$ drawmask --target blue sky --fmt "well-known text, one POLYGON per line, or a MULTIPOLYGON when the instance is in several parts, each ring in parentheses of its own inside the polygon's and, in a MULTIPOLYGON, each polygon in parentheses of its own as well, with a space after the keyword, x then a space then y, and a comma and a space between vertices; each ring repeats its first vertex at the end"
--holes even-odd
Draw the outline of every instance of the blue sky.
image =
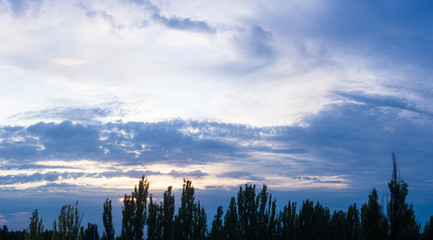
POLYGON ((374 186, 384 193, 392 170, 391 152, 396 150, 402 176, 409 184, 409 201, 413 204, 419 221, 423 222, 433 214, 433 147, 433 88, 431 63, 433 59, 433 3, 429 1, 363 1, 319 0, 223 1, 211 2, 192 0, 180 1, 116 0, 100 1, 2 0, 0 5, 0 151, 0 222, 18 230, 24 228, 33 210, 38 208, 48 229, 63 204, 80 201, 80 207, 85 213, 84 222, 99 222, 104 199, 109 196, 115 203, 116 227, 120 227, 120 198, 131 190, 143 173, 150 179, 152 192, 157 198, 169 184, 178 192, 184 177, 191 179, 210 216, 216 212, 217 205, 226 206, 239 185, 247 183, 267 184, 281 205, 290 200, 301 201, 307 198, 318 200, 333 209, 344 209, 353 202, 363 203, 374 186))

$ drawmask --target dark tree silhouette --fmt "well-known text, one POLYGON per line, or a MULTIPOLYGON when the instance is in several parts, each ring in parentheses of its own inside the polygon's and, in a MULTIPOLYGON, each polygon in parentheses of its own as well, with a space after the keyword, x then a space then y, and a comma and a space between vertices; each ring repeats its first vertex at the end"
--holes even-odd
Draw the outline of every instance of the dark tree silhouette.
POLYGON ((425 225, 423 234, 422 235, 422 240, 433 240, 433 216, 431 216, 429 221, 427 221, 426 225, 425 225))
POLYGON ((390 200, 388 204, 388 214, 390 226, 390 240, 403 240, 419 239, 419 226, 416 222, 413 207, 411 203, 410 207, 406 201, 406 197, 408 194, 408 186, 406 182, 399 177, 397 163, 397 159, 395 154, 393 151, 392 156, 393 165, 392 178, 388 183, 390 194, 390 200))
POLYGON ((43 238, 43 232, 44 228, 42 223, 42 219, 38 217, 38 211, 37 209, 32 213, 32 217, 30 218, 30 222, 29 226, 25 235, 25 239, 28 240, 42 240, 43 238))
POLYGON ((134 239, 133 236, 133 229, 135 206, 135 202, 132 196, 130 195, 126 195, 125 193, 123 201, 122 214, 122 220, 121 239, 123 240, 134 239))
POLYGON ((101 239, 99 237, 98 226, 95 224, 88 223, 88 226, 84 233, 84 238, 83 236, 82 240, 97 240, 101 239))
POLYGON ((363 205, 361 209, 361 217, 362 235, 362 239, 369 240, 382 240, 388 238, 388 223, 386 218, 383 212, 382 207, 378 202, 378 197, 377 192, 374 187, 371 193, 368 198, 368 203, 363 205))
POLYGON ((278 239, 295 239, 296 228, 296 224, 295 220, 296 216, 296 203, 293 202, 293 203, 289 201, 287 205, 283 207, 285 208, 280 212, 278 216, 278 226, 277 231, 278 235, 278 239))
POLYGON ((125 240, 142 240, 144 233, 143 233, 146 222, 147 212, 147 201, 149 184, 146 177, 143 175, 139 181, 138 185, 135 185, 134 190, 130 195, 125 195, 123 201, 124 205, 122 209, 122 227, 121 238, 125 240))
POLYGON ((240 229, 241 239, 257 239, 258 226, 257 211, 258 206, 257 206, 255 190, 255 185, 245 185, 245 189, 240 188, 238 195, 237 203, 239 219, 240 225, 239 223, 240 229))
POLYGON ((361 226, 359 212, 355 202, 355 204, 349 206, 347 213, 346 219, 347 225, 347 239, 350 240, 359 240, 361 237, 361 226))
POLYGON ((210 237, 211 240, 219 240, 224 239, 223 218, 222 220, 223 214, 223 210, 222 206, 219 206, 217 209, 217 214, 216 214, 212 223, 212 225, 210 237))
POLYGON ((202 207, 199 200, 194 206, 193 218, 192 239, 195 240, 206 239, 207 233, 208 232, 207 227, 207 216, 205 210, 203 206, 202 207))
POLYGON ((163 231, 162 230, 163 215, 163 210, 161 205, 154 201, 152 195, 150 195, 149 205, 148 208, 147 229, 147 239, 150 240, 161 240, 163 231))
POLYGON ((112 207, 111 200, 110 200, 107 198, 104 203, 103 208, 103 213, 102 217, 103 217, 104 230, 102 238, 104 240, 114 240, 115 231, 114 229, 112 217, 112 207))
POLYGON ((325 207, 325 209, 318 201, 315 207, 313 202, 307 199, 308 200, 304 201, 299 213, 299 225, 297 233, 297 239, 330 239, 330 216, 329 209, 325 207))
POLYGON ((330 221, 331 229, 331 238, 329 239, 338 240, 346 240, 348 239, 347 228, 348 230, 347 223, 346 214, 344 211, 340 210, 341 211, 334 211, 330 221))
POLYGON ((174 218, 175 206, 175 198, 173 194, 172 193, 172 186, 169 186, 165 192, 164 191, 163 202, 163 224, 162 222, 163 232, 162 239, 165 240, 171 240, 173 236, 173 227, 174 221, 173 223, 174 218))
POLYGON ((240 240, 241 238, 240 226, 238 214, 236 205, 236 201, 235 197, 232 197, 230 203, 229 207, 224 218, 224 228, 223 226, 224 232, 224 239, 236 240, 240 240))
POLYGON ((81 225, 82 218, 82 214, 79 214, 78 209, 78 200, 75 205, 67 204, 69 205, 64 205, 61 209, 60 214, 57 220, 54 220, 53 227, 53 231, 52 240, 64 240, 66 239, 71 240, 76 240, 79 238, 79 234, 81 225))

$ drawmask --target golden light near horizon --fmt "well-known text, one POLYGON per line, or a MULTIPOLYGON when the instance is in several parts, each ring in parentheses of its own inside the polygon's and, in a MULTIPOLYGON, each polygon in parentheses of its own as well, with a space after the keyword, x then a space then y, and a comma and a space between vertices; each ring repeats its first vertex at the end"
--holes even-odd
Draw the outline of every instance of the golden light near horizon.
POLYGON ((148 180, 151 190, 160 191, 166 190, 168 186, 172 186, 174 190, 182 189, 184 179, 188 179, 193 181, 193 186, 198 189, 205 189, 208 187, 217 187, 221 189, 228 189, 248 183, 260 185, 266 184, 275 189, 299 189, 322 188, 340 189, 350 187, 344 175, 330 176, 299 176, 296 178, 286 177, 257 168, 255 165, 243 166, 226 162, 222 163, 195 164, 180 166, 177 164, 164 164, 158 163, 142 165, 120 165, 116 162, 106 162, 86 160, 65 161, 61 160, 53 161, 38 161, 34 163, 40 167, 32 171, 17 170, 13 169, 0 171, 0 176, 4 176, 19 175, 29 177, 35 176, 34 180, 31 179, 27 182, 19 184, 0 184, 0 189, 30 189, 44 186, 51 183, 58 184, 66 184, 85 187, 101 187, 105 189, 133 189, 141 175, 145 175, 148 180), (253 171, 257 173, 257 176, 248 176, 224 175, 228 172, 241 173, 248 171, 253 171), (53 179, 49 181, 43 178, 44 175, 51 175, 53 179))

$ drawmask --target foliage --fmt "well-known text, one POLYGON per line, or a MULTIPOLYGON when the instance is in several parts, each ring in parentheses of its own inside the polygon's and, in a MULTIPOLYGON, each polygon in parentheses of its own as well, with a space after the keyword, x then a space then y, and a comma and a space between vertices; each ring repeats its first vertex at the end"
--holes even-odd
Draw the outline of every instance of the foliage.
POLYGON ((83 240, 99 240, 98 226, 95 224, 88 223, 88 226, 84 233, 83 240))
POLYGON ((103 222, 105 230, 104 230, 102 238, 104 240, 114 240, 115 231, 114 229, 112 217, 112 207, 111 200, 110 200, 107 198, 104 203, 103 208, 103 222))
POLYGON ((364 204, 361 209, 361 225, 362 239, 375 240, 375 239, 380 240, 386 239, 388 236, 388 229, 389 229, 387 220, 383 212, 383 208, 378 202, 378 197, 376 189, 374 188, 368 198, 368 203, 364 204))
POLYGON ((30 218, 30 222, 29 226, 25 235, 25 239, 28 240, 42 240, 43 238, 43 230, 44 228, 42 224, 42 220, 38 215, 38 211, 37 209, 32 213, 32 217, 30 218))
POLYGON ((143 175, 139 181, 138 185, 135 185, 134 190, 130 195, 124 195, 123 201, 124 205, 122 209, 122 225, 121 238, 125 240, 139 240, 143 239, 144 232, 144 227, 146 223, 147 211, 147 201, 149 184, 147 180, 143 175))
POLYGON ((58 220, 54 220, 53 227, 53 231, 52 240, 75 240, 79 238, 79 233, 81 225, 82 218, 82 214, 79 214, 78 209, 78 200, 75 205, 70 205, 72 204, 64 205, 61 209, 59 217, 58 215, 58 220))
POLYGON ((388 214, 390 226, 390 240, 412 240, 419 239, 419 226, 416 222, 413 207, 411 203, 410 207, 406 201, 406 197, 408 194, 408 187, 407 183, 399 178, 398 174, 397 161, 395 153, 392 153, 393 168, 392 175, 392 179, 388 183, 390 194, 390 200, 388 204, 388 214))
POLYGON ((212 223, 212 225, 210 237, 211 240, 219 240, 224 238, 223 222, 222 218, 223 214, 223 211, 222 206, 219 206, 217 210, 217 214, 216 214, 212 223))

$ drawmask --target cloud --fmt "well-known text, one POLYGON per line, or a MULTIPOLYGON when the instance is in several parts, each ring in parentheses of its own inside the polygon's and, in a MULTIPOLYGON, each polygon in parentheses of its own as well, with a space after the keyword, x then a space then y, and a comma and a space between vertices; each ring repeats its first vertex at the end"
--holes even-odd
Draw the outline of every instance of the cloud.
POLYGON ((239 46, 244 52, 248 56, 256 58, 266 59, 266 60, 270 61, 274 60, 274 53, 272 47, 271 48, 272 33, 266 31, 258 25, 254 25, 248 31, 246 35, 241 38, 236 38, 235 40, 239 46))
POLYGON ((125 113, 122 109, 122 102, 114 101, 113 102, 105 103, 99 106, 89 107, 73 107, 67 106, 57 107, 35 111, 30 111, 22 113, 12 115, 9 119, 16 120, 54 120, 62 120, 67 119, 71 121, 78 121, 81 123, 88 123, 98 121, 98 119, 103 119, 109 117, 117 117, 121 116, 125 113))
POLYGON ((180 172, 182 171, 171 170, 167 175, 177 178, 192 178, 190 177, 196 178, 200 178, 198 179, 205 177, 203 176, 207 176, 210 174, 200 171, 202 170, 197 170, 189 172, 180 172))
POLYGON ((189 18, 180 18, 175 16, 173 17, 168 18, 160 15, 156 13, 153 17, 156 21, 161 23, 165 26, 171 28, 179 30, 184 30, 209 33, 214 33, 215 29, 211 28, 205 21, 192 20, 189 18))
POLYGON ((21 15, 26 13, 32 5, 35 5, 40 4, 41 1, 39 0, 35 1, 21 0, 7 0, 8 4, 9 2, 10 11, 16 15, 21 15))
POLYGON ((340 96, 358 102, 375 106, 380 107, 387 107, 410 111, 417 113, 420 113, 432 115, 432 113, 422 110, 417 108, 414 103, 409 102, 406 98, 400 97, 396 97, 381 95, 372 95, 361 93, 335 92, 340 96))
POLYGON ((59 179, 59 178, 64 179, 73 179, 85 176, 86 174, 87 173, 80 172, 70 173, 66 172, 60 173, 62 172, 46 172, 48 173, 44 173, 24 174, 12 175, 0 176, 0 185, 8 185, 21 184, 44 181, 53 182, 59 179))
POLYGON ((243 179, 251 181, 263 181, 266 179, 261 177, 253 176, 250 172, 238 171, 228 171, 230 172, 225 172, 221 174, 218 174, 218 177, 224 178, 228 178, 243 179))
POLYGON ((145 0, 141 1, 131 1, 139 5, 144 6, 147 11, 151 14, 153 20, 169 28, 180 30, 196 32, 211 33, 215 33, 216 30, 208 25, 207 21, 198 20, 194 20, 189 17, 182 17, 174 16, 166 17, 162 15, 160 9, 151 2, 151 1, 145 0))
MULTIPOLYGON (((68 121, 57 123, 49 123, 41 122, 27 127, 19 126, 13 127, 5 126, 1 127, 0 158, 6 161, 5 169, 41 168, 30 163, 35 160, 78 160, 85 159, 110 162, 115 161, 124 166, 157 163, 168 163, 186 167, 192 164, 226 163, 231 161, 248 162, 264 172, 254 175, 242 168, 225 173, 219 173, 218 177, 236 177, 240 179, 262 180, 261 176, 272 172, 279 176, 295 177, 300 175, 317 176, 347 175, 358 180, 353 182, 354 185, 364 181, 374 182, 378 179, 387 179, 381 173, 390 166, 389 153, 394 149, 403 153, 403 159, 413 158, 425 164, 429 164, 426 156, 432 154, 430 147, 432 130, 428 127, 432 122, 431 115, 420 110, 404 98, 337 92, 344 101, 328 105, 319 112, 304 119, 301 126, 254 127, 241 124, 231 124, 211 121, 175 120, 150 123, 139 122, 75 123, 68 121)), ((108 177, 141 175, 142 174, 159 176, 168 175, 180 177, 184 175, 199 177, 205 177, 207 173, 199 171, 182 171, 175 169, 170 173, 159 170, 147 170, 135 171, 108 171, 99 175, 108 177)), ((425 168, 408 165, 408 171, 419 171, 419 176, 424 176, 428 179, 425 168)))

